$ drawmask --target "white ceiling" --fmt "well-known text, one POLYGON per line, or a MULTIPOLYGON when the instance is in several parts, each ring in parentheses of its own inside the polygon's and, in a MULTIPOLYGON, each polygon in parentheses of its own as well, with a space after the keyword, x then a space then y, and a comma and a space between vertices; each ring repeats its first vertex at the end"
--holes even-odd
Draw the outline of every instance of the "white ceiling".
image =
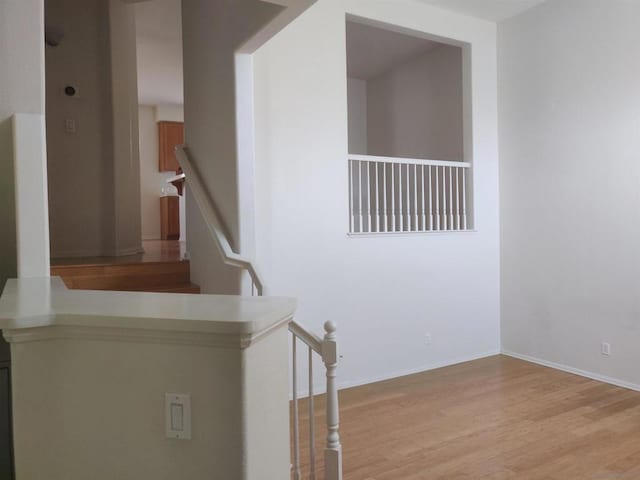
MULTIPOLYGON (((181 31, 181 0, 150 0, 135 4, 137 37, 139 103, 148 105, 169 104, 183 104, 182 48, 181 31)), ((438 46, 438 43, 352 22, 347 22, 348 53, 348 72, 350 77, 365 79, 372 78, 420 54, 438 46)), ((518 14, 547 0, 419 0, 425 3, 441 8, 471 16, 497 22, 518 14)))
POLYGON ((183 104, 182 34, 181 19, 181 0, 153 0, 135 4, 138 68, 138 89, 139 103, 147 105, 174 104, 183 104))
POLYGON ((466 15, 491 21, 496 23, 521 13, 540 4, 547 0, 419 0, 425 3, 438 7, 466 15))
POLYGON ((404 64, 411 59, 440 45, 439 43, 386 30, 354 22, 348 21, 346 25, 347 45, 347 71, 349 77, 366 80, 376 77, 398 65, 404 64))

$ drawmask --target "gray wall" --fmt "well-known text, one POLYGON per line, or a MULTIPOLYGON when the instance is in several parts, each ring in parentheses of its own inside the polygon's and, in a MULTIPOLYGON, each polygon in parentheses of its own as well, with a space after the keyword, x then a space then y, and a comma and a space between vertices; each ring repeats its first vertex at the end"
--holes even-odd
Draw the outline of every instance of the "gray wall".
POLYGON ((639 132, 640 86, 640 3, 620 0, 556 0, 544 4, 499 26, 499 75, 502 303, 502 339, 505 350, 639 386, 640 300, 640 137, 639 132), (611 342, 611 357, 600 355, 601 341, 611 342))
POLYGON ((464 160, 462 48, 442 45, 404 64, 394 68, 377 77, 368 80, 364 89, 360 81, 350 79, 348 83, 349 95, 349 141, 350 153, 359 153, 372 155, 459 161, 464 160), (366 141, 366 153, 362 147, 362 141, 366 141), (364 97, 367 105, 361 104, 364 97))
POLYGON ((367 81, 353 78, 347 78, 348 102, 348 134, 349 132, 348 146, 350 154, 357 154, 366 155, 368 151, 367 140, 367 81))

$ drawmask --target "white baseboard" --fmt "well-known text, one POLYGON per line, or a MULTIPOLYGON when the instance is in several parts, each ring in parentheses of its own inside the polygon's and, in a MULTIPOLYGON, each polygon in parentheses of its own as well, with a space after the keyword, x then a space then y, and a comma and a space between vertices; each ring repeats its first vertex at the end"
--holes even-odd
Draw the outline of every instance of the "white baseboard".
POLYGON ((144 253, 144 250, 142 246, 135 246, 137 247, 132 247, 113 251, 113 255, 108 255, 111 256, 125 256, 136 255, 144 253))
POLYGON ((596 373, 583 370, 534 357, 506 350, 502 350, 502 354, 508 356, 529 362, 577 375, 624 388, 636 391, 640 391, 640 385, 596 373))
MULTIPOLYGON (((501 354, 501 350, 497 349, 481 353, 442 361, 414 368, 397 371, 377 376, 354 380, 350 380, 338 382, 338 390, 361 386, 379 382, 410 375, 416 374, 471 361, 489 357, 501 354)), ((326 390, 326 384, 316 384, 314 383, 314 395, 324 394, 326 390)), ((298 399, 305 399, 308 395, 308 390, 301 387, 298 391, 298 399)), ((340 375, 340 364, 338 364, 338 378, 340 375)), ((302 384, 306 385, 306 378, 302 384)))
MULTIPOLYGON (((388 380, 395 378, 421 373, 458 364, 498 355, 502 352, 498 349, 480 353, 441 361, 414 368, 392 372, 391 373, 355 380, 349 380, 337 383, 340 390, 350 388, 388 380)), ((339 365, 338 367, 338 376, 339 374, 339 365)))
POLYGON ((62 258, 100 257, 110 257, 134 255, 144 253, 144 250, 141 245, 140 247, 134 247, 118 250, 79 250, 59 251, 51 252, 51 258, 55 259, 62 258))
POLYGON ((64 251, 66 250, 58 251, 51 251, 51 259, 65 258, 88 257, 95 257, 104 256, 104 252, 99 249, 94 250, 72 250, 64 251))

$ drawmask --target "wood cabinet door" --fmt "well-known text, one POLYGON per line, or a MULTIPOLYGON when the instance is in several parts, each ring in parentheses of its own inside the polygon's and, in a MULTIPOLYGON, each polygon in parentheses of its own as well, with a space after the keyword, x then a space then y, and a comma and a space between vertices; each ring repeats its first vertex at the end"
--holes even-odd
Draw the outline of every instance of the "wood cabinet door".
POLYGON ((179 205, 179 197, 175 196, 160 197, 161 223, 161 240, 179 240, 180 236, 179 205))
POLYGON ((175 172, 179 167, 175 154, 175 147, 184 143, 184 124, 181 122, 158 121, 159 143, 159 171, 163 172, 168 171, 175 172))

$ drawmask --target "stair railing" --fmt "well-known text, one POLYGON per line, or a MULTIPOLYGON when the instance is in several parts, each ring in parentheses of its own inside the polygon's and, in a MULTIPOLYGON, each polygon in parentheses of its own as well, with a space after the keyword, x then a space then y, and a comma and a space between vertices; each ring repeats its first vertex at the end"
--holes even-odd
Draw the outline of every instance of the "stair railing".
POLYGON ((292 386, 293 394, 292 407, 293 439, 292 468, 293 480, 299 480, 303 478, 302 474, 300 450, 299 390, 297 381, 298 371, 297 346, 299 340, 307 346, 308 354, 308 424, 309 436, 308 445, 309 453, 308 476, 309 480, 316 480, 317 476, 315 450, 315 412, 313 374, 313 358, 315 353, 321 357, 326 369, 326 423, 327 433, 324 454, 324 468, 325 480, 342 480, 342 452, 339 433, 339 404, 336 380, 336 370, 339 356, 337 347, 336 326, 335 322, 326 322, 324 326, 325 334, 323 339, 308 331, 294 320, 288 327, 292 335, 292 386))
MULTIPOLYGON (((298 373, 297 347, 300 340, 308 348, 308 373, 309 451, 309 480, 316 480, 315 433, 315 416, 313 374, 313 362, 314 354, 319 355, 326 368, 326 425, 327 429, 326 446, 324 452, 324 480, 342 480, 342 452, 339 433, 339 405, 336 373, 338 358, 336 327, 335 322, 325 322, 325 336, 321 339, 293 320, 288 326, 292 336, 292 376, 293 398, 292 404, 293 450, 291 467, 294 480, 302 480, 302 468, 300 455, 299 414, 299 394, 297 381, 298 373)), ((176 157, 185 175, 185 179, 208 228, 224 263, 246 270, 251 277, 254 296, 263 296, 265 290, 263 280, 251 260, 233 251, 229 242, 225 226, 212 198, 207 191, 196 168, 191 161, 186 145, 176 146, 176 157)))
POLYGON ((264 284, 260 275, 251 260, 233 251, 228 239, 225 226, 212 198, 208 194, 195 167, 189 157, 186 146, 180 144, 176 149, 176 158, 185 175, 185 180, 189 186, 194 198, 223 261, 227 265, 234 266, 246 270, 250 275, 254 291, 257 296, 262 296, 264 292, 264 284))

